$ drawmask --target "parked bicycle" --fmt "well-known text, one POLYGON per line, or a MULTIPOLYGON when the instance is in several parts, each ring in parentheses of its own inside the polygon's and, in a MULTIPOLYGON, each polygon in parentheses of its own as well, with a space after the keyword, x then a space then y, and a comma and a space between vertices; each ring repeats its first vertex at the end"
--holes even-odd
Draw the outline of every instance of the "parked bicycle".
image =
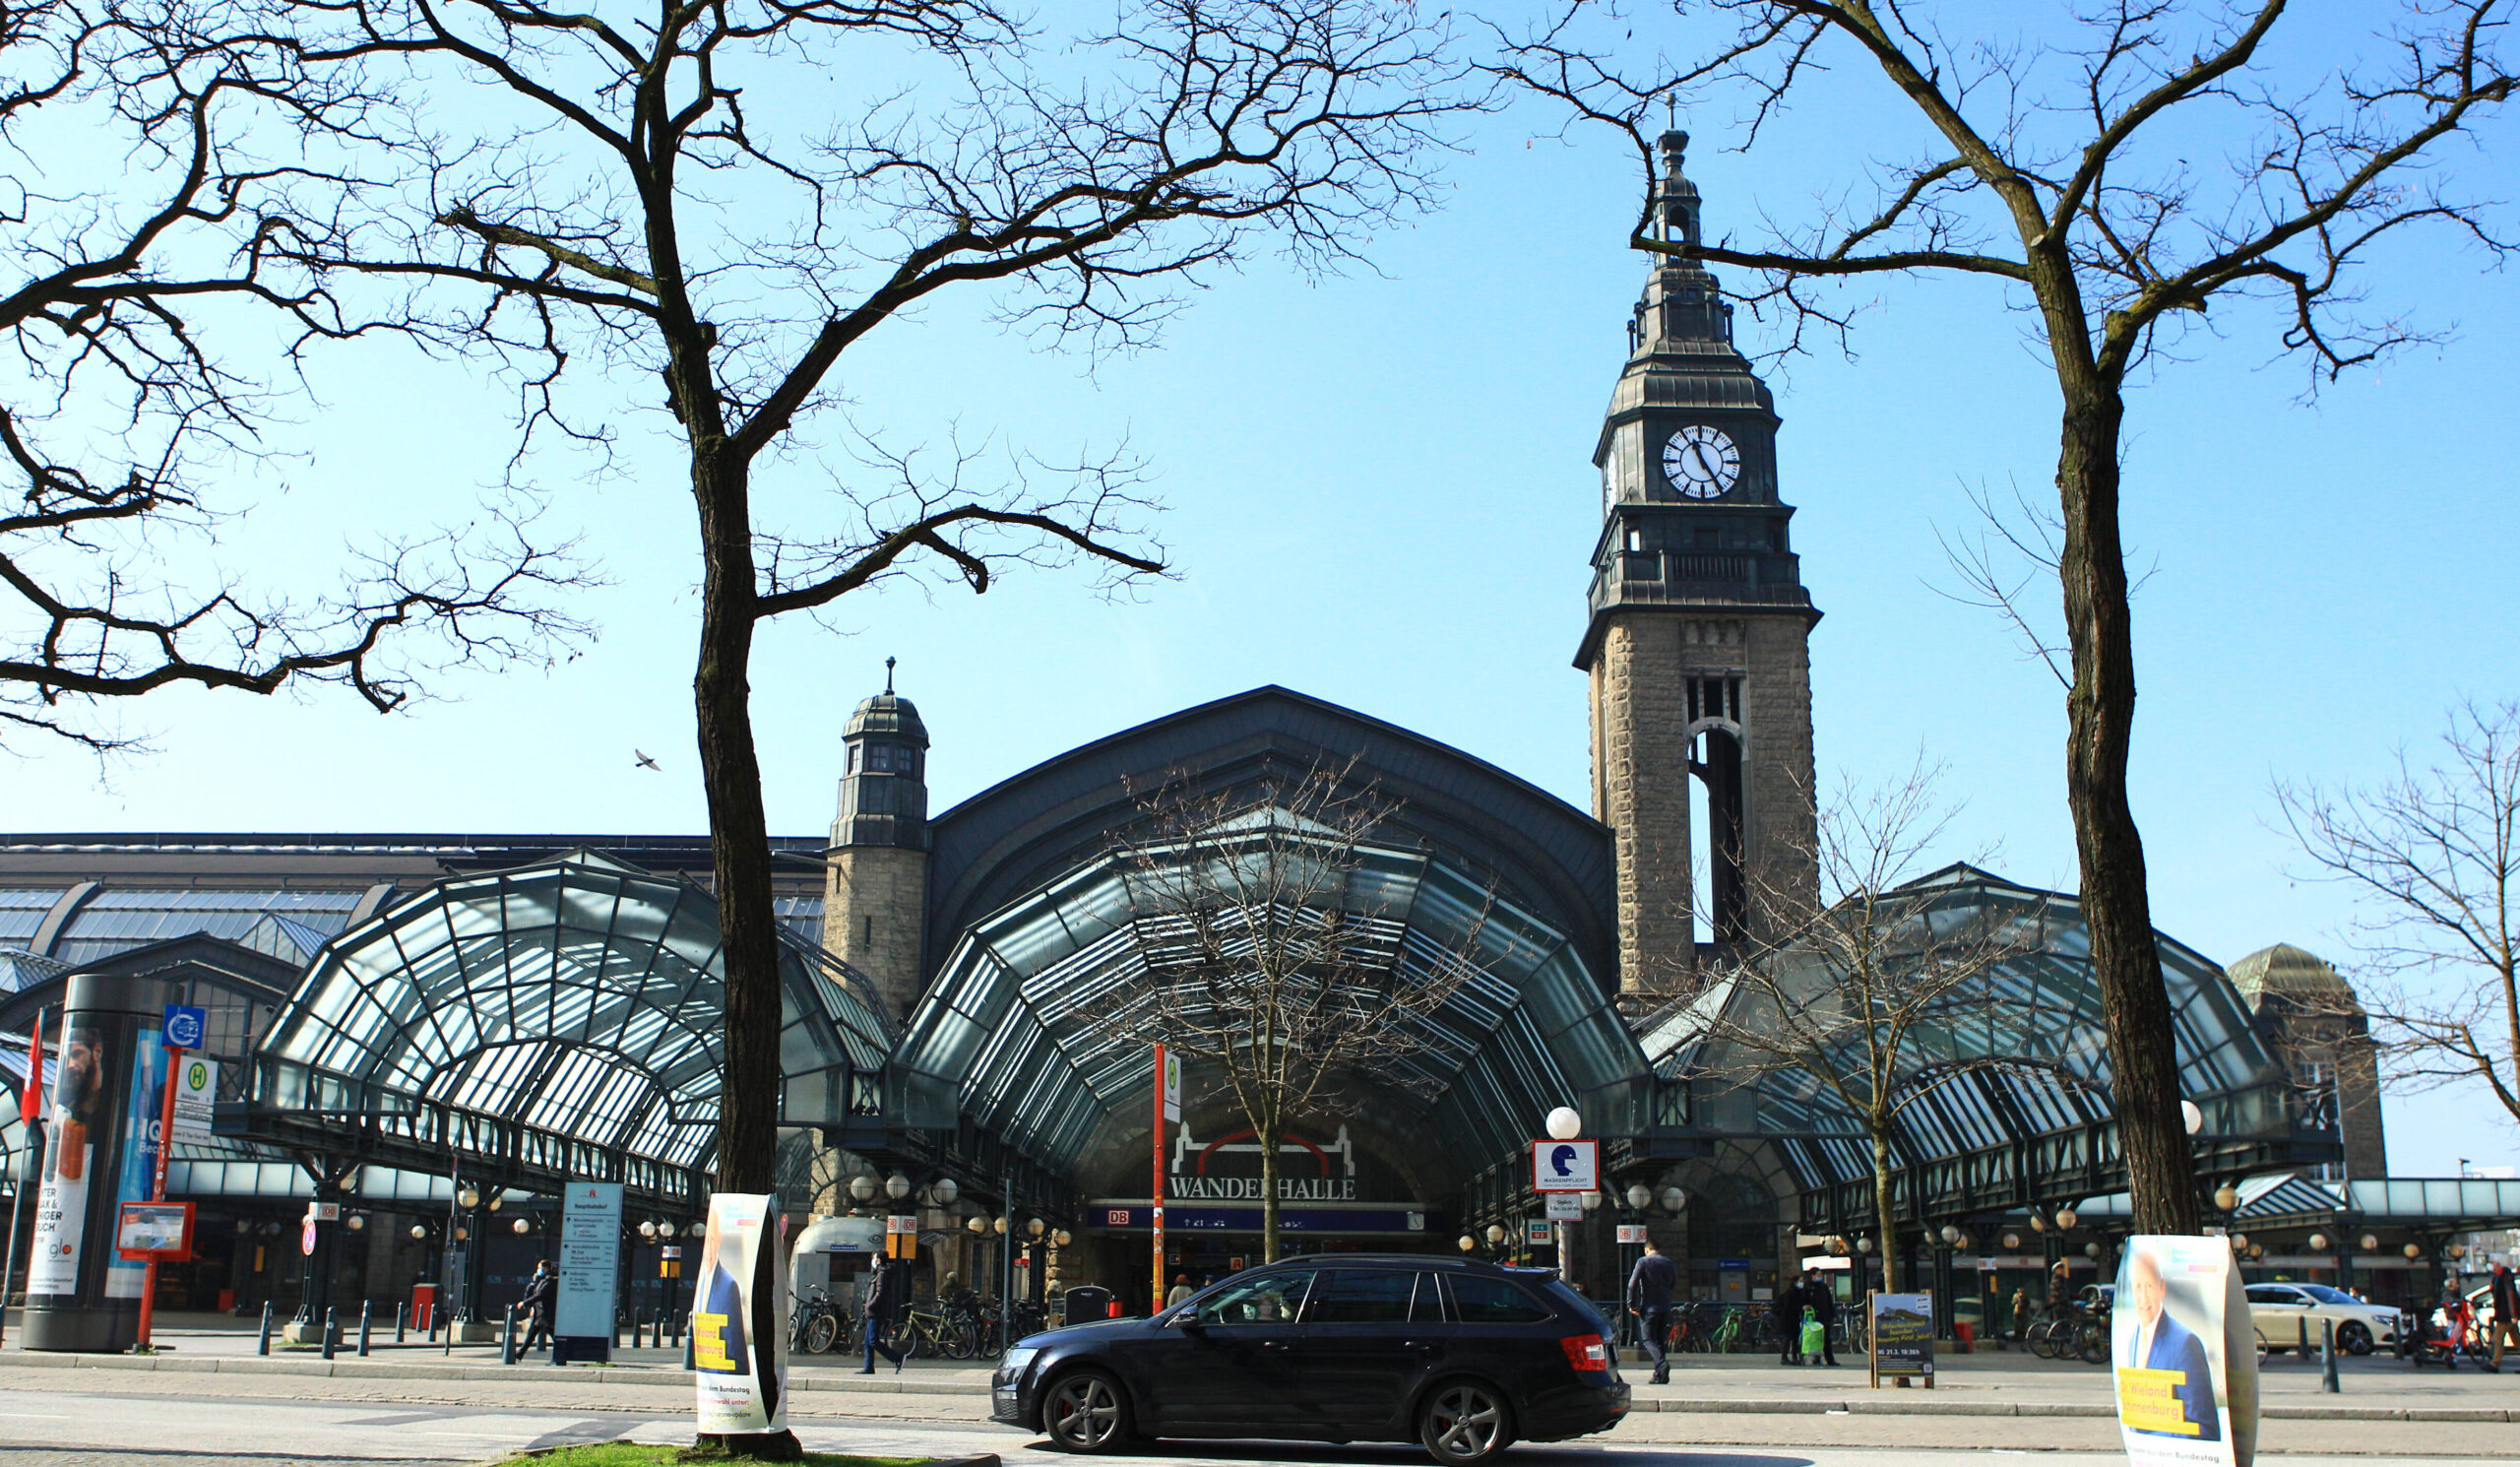
POLYGON ((980 1343, 977 1329, 968 1320, 937 1304, 913 1305, 897 1318, 887 1344, 909 1356, 965 1360, 976 1354, 980 1343))
POLYGON ((826 1289, 814 1286, 803 1297, 792 1314, 790 1350, 803 1354, 829 1353, 847 1336, 849 1319, 845 1310, 826 1289))

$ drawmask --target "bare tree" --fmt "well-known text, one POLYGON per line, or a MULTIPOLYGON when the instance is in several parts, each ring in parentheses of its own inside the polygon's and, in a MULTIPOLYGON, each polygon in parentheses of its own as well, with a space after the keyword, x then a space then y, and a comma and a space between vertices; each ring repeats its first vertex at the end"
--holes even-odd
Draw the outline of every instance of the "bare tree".
POLYGON ((1702 1078, 1729 1089, 1751 1089, 1786 1082, 1810 1087, 1859 1125, 1870 1147, 1874 1236, 1881 1242, 1884 1291, 1897 1291, 1895 1149, 1904 1109, 1924 1092, 1913 1083, 1929 1064, 1948 1071, 2000 1062, 2018 1051, 2003 1039, 2036 1019, 2031 996, 2005 979, 2005 969, 2037 945, 2042 916, 1960 904, 1944 885, 1916 885, 1958 810, 1936 800, 1937 770, 1920 761, 1904 779, 1869 789, 1848 780, 1821 809, 1813 855, 1820 877, 1819 900, 1775 889, 1762 894, 1779 919, 1778 939, 1742 949, 1731 965, 1709 968, 1683 1005, 1709 1064, 1702 1078))
POLYGON ((2347 883, 2364 900, 2356 942, 2368 961, 2359 1012, 2326 1016, 2347 1024, 2367 1013, 2387 1077, 2415 1090, 2479 1082, 2520 1123, 2520 703, 2508 702, 2454 710, 2436 762, 2422 767, 2401 749, 2394 774, 2372 788, 2332 790, 2279 783, 2275 792, 2288 825, 2319 876, 2347 883))
POLYGON ((967 453, 931 470, 911 450, 861 447, 871 481, 841 477, 839 500, 797 494, 779 462, 818 451, 807 426, 841 402, 849 353, 924 303, 993 282, 1007 323, 1114 350, 1146 345, 1180 292, 1272 242, 1313 269, 1337 266, 1376 228, 1425 204, 1444 118, 1466 102, 1440 27, 1394 0, 1142 0, 1104 32, 1062 44, 989 0, 667 0, 639 19, 540 0, 270 0, 309 68, 359 77, 403 74, 408 116, 369 153, 370 177, 401 171, 335 211, 295 210, 285 223, 287 257, 333 278, 408 289, 394 318, 403 332, 504 363, 521 389, 523 440, 613 445, 630 411, 569 371, 594 364, 671 445, 697 520, 702 602, 693 696, 726 968, 725 1090, 715 1184, 752 1193, 772 1186, 779 1088, 779 990, 770 861, 749 698, 755 635, 777 615, 816 612, 888 578, 926 571, 984 591, 1013 559, 1085 559, 1119 581, 1163 572, 1161 553, 1135 535, 1134 464, 1106 454, 1064 476, 1036 460, 1014 482, 967 482, 967 453))
POLYGON ((0 290, 0 331, 16 369, 0 382, 0 469, 17 486, 0 499, 0 733, 38 731, 100 753, 132 746, 109 714, 118 701, 180 685, 266 694, 309 682, 345 682, 380 713, 405 706, 425 670, 566 653, 588 628, 542 604, 542 594, 586 579, 567 545, 536 542, 532 507, 494 500, 472 525, 374 543, 338 587, 279 596, 209 569, 189 583, 176 567, 211 553, 237 480, 267 477, 278 358, 259 364, 235 343, 269 340, 271 324, 321 337, 347 334, 322 285, 274 261, 262 221, 241 199, 270 180, 301 172, 307 143, 352 127, 373 98, 355 87, 316 84, 239 9, 214 1, 172 12, 148 3, 89 8, 63 0, 0 9, 0 232, 10 264, 0 290))
POLYGON ((1631 241, 1641 251, 1755 272, 1751 302, 1783 308, 1795 350, 1810 327, 1842 335, 1850 318, 1815 287, 1879 275, 1941 274, 1993 284, 2004 309, 2028 311, 2059 388, 2059 570, 2070 665, 2066 781, 2137 1225, 2144 1232, 2191 1233, 2200 1205, 2178 1107, 2171 1009, 2153 941, 2143 849, 2125 790, 2136 691, 2119 505, 2128 378, 2203 339, 2210 306, 2267 306, 2278 344, 2307 361, 2312 386, 2428 337, 2393 314, 2364 310, 2357 268, 2419 225, 2436 225, 2503 257, 2513 243, 2489 230, 2485 201, 2462 196, 2444 164, 2512 95, 2515 81, 2496 51, 2511 0, 2412 0, 2389 9, 2397 26, 2292 91, 2272 77, 2268 41, 2313 26, 2287 26, 2288 0, 2094 0, 2072 16, 2062 40, 1950 38, 1920 0, 1672 0, 1679 16, 1728 18, 1734 31, 1695 60, 1622 73, 1614 10, 1576 0, 1550 29, 1510 46, 1499 73, 1625 135, 1649 177, 1676 172, 1685 134, 1648 135, 1667 101, 1745 96, 1747 149, 1777 110, 1816 90, 1882 84, 1883 104, 1909 111, 1933 140, 1918 157, 1868 166, 1858 190, 1828 192, 1809 220, 1777 223, 1748 242, 1708 242, 1651 193, 1631 241), (1874 195, 1862 208, 1838 207, 1853 191, 1874 195))
POLYGON ((1175 784, 1148 797, 1141 821, 1120 850, 1137 911, 1129 929, 1138 975, 1115 989, 1095 1022, 1123 1044, 1166 1044, 1168 1052, 1218 1078, 1252 1130, 1262 1158, 1263 1254, 1273 1262, 1280 1254, 1279 1148, 1292 1120, 1344 1108, 1372 1093, 1432 1099, 1442 1074, 1458 1066, 1463 1042, 1435 1020, 1472 971, 1488 928, 1486 907, 1475 912, 1464 934, 1439 947, 1403 943, 1404 926, 1353 890, 1389 811, 1369 787, 1351 783, 1345 769, 1319 767, 1220 796, 1175 784))

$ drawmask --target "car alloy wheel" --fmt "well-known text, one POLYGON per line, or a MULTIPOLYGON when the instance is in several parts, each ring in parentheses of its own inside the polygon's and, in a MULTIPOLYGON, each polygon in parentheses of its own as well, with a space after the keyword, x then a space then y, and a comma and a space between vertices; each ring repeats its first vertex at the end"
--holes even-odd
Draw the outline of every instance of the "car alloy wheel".
POLYGON ((1090 1454, 1111 1451, 1125 1439, 1125 1410, 1116 1381, 1098 1371, 1085 1371, 1062 1377, 1052 1388, 1042 1413, 1044 1427, 1054 1445, 1065 1451, 1090 1454))
POLYGON ((2347 1322, 2338 1329, 2336 1339, 2338 1347, 2357 1357, 2370 1354, 2373 1349, 2373 1338, 2369 1329, 2359 1322, 2347 1322))
POLYGON ((1507 1408, 1487 1386, 1456 1381, 1437 1388, 1420 1412, 1420 1441, 1439 1461, 1448 1464, 1472 1464, 1485 1461, 1503 1449, 1509 1440, 1507 1408))

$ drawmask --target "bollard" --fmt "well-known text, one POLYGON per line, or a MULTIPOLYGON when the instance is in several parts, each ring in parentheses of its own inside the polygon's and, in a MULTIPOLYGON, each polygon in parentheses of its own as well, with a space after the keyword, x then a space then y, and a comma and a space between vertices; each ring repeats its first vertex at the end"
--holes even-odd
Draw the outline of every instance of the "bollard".
POLYGON ((502 1349, 502 1365, 512 1365, 516 1363, 516 1311, 512 1308, 506 1313, 502 1349))
POLYGON ((2335 1346, 2335 1325, 2332 1319, 2323 1318, 2321 1347, 2322 1390, 2326 1393, 2339 1393, 2341 1389, 2335 1346))
POLYGON ((273 1307, 268 1300, 263 1308, 258 1344, 257 1355, 268 1356, 270 1352, 273 1318, 273 1307))
POLYGON ((677 1337, 682 1347, 682 1370, 693 1371, 695 1367, 692 1343, 686 1327, 689 1320, 683 1316, 675 1319, 677 1337))
POLYGON ((335 1359, 337 1351, 337 1312, 334 1307, 327 1306, 322 1323, 323 1335, 321 1346, 322 1358, 328 1361, 335 1359))
POLYGON ((396 1332, 395 1343, 399 1345, 405 1343, 405 1335, 407 1311, 407 1302, 398 1302, 397 1307, 396 1332))
POLYGON ((372 1304, 368 1301, 363 1301, 359 1328, 359 1336, 356 1354, 360 1357, 368 1357, 371 1352, 371 1319, 372 1304))
POLYGON ((2310 1348, 2306 1333, 2306 1314, 2297 1317, 2297 1335, 2300 1358, 2305 1361, 2310 1357, 2310 1348))

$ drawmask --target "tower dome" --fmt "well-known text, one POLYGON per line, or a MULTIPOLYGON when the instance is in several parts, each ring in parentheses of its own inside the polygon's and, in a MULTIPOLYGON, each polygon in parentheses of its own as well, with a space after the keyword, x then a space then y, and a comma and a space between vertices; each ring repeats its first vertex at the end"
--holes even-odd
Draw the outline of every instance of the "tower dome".
POLYGON ((2328 963, 2299 946, 2280 943, 2250 953, 2230 965, 2226 973, 2251 1010, 2262 1008, 2269 996, 2308 1002, 2321 1009, 2336 1010, 2339 999, 2348 1006, 2357 1002, 2351 984, 2328 963))

